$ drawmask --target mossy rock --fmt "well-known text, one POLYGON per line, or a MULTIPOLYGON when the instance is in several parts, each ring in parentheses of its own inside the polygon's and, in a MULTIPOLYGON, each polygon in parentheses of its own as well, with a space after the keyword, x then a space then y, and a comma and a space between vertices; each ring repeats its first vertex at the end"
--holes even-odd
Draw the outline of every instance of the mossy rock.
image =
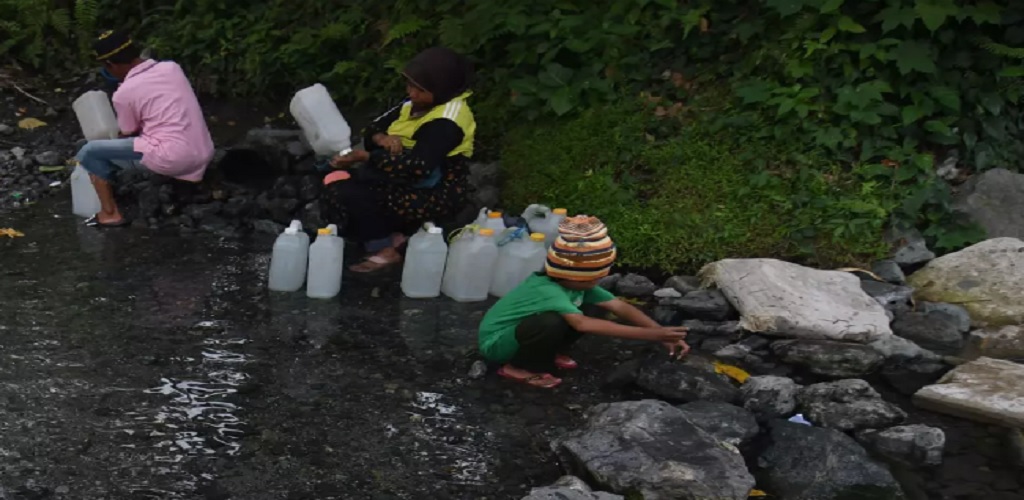
POLYGON ((915 298, 919 300, 958 304, 967 309, 971 316, 973 325, 977 327, 996 327, 1010 325, 1024 324, 1024 302, 1020 299, 1024 291, 1024 241, 1014 238, 995 238, 976 244, 961 251, 944 256, 932 261, 908 279, 908 283, 916 289, 915 298))

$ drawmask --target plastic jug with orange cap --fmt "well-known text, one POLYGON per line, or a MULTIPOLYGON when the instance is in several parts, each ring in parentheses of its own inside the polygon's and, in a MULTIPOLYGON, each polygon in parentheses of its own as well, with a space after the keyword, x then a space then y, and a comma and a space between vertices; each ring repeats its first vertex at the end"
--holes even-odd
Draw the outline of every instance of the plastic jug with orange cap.
POLYGON ((491 296, 503 297, 520 285, 532 274, 543 270, 547 253, 544 243, 545 236, 541 233, 533 233, 527 238, 517 238, 500 248, 498 260, 494 270, 490 291, 491 296))
POLYGON ((528 207, 524 212, 522 216, 527 222, 530 232, 545 234, 545 246, 549 248, 559 236, 559 227, 561 223, 567 216, 567 210, 563 208, 558 208, 552 209, 543 205, 535 204, 528 207))
POLYGON ((477 232, 464 229, 458 238, 452 242, 442 285, 442 293, 458 302, 474 302, 486 300, 489 292, 494 269, 498 256, 498 249, 495 239, 495 230, 485 227, 477 232))
POLYGON ((344 240, 337 235, 337 227, 333 224, 319 230, 316 240, 310 245, 309 250, 307 277, 307 296, 311 298, 328 299, 337 295, 341 291, 344 254, 344 240))

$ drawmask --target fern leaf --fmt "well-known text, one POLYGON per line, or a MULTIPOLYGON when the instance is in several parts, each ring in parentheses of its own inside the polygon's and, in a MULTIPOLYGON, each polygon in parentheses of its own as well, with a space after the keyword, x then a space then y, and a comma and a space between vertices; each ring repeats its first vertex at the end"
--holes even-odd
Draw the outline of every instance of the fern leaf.
POLYGON ((85 39, 91 39, 94 34, 99 14, 99 0, 76 0, 74 7, 74 16, 77 30, 81 37, 85 39))
POLYGON ((419 18, 413 18, 404 20, 390 27, 384 41, 381 46, 385 46, 392 42, 416 33, 422 30, 429 23, 419 18))
POLYGON ((1024 59, 1024 48, 1018 48, 998 43, 987 37, 979 37, 976 41, 979 46, 990 53, 1003 57, 1015 59, 1024 59))
POLYGON ((59 8, 50 12, 49 19, 49 24, 56 32, 65 37, 70 35, 72 23, 70 15, 67 9, 59 8))

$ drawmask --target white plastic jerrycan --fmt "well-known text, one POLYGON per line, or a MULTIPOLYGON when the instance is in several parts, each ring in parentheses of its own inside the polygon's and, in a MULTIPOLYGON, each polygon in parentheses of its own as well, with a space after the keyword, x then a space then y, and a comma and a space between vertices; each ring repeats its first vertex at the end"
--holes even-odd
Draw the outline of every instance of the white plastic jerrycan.
POLYGON ((492 296, 503 297, 520 285, 532 274, 540 271, 544 268, 547 252, 544 243, 544 233, 532 233, 528 239, 516 239, 500 248, 498 261, 495 267, 490 292, 492 296))
POLYGON ((308 235, 300 231, 301 223, 297 224, 298 221, 293 221, 291 225, 277 238, 273 246, 269 275, 268 288, 273 291, 292 292, 300 290, 305 281, 309 254, 309 244, 308 235))
POLYGON ((424 228, 409 240, 401 284, 402 291, 408 297, 418 299, 439 297, 441 290, 443 277, 448 254, 448 245, 444 242, 443 230, 431 223, 427 223, 424 228))
POLYGON ((492 229, 496 237, 501 235, 502 232, 507 228, 504 222, 503 212, 491 212, 488 208, 484 207, 480 211, 474 223, 482 229, 492 229))
POLYGON ((72 193, 72 213, 80 217, 92 217, 101 211, 101 204, 94 187, 90 179, 89 173, 80 165, 77 164, 70 177, 70 182, 72 193))
POLYGON ((310 87, 298 91, 294 96, 290 104, 290 112, 301 127, 308 142, 317 155, 324 156, 332 156, 351 148, 351 129, 325 87, 318 83, 310 87))
POLYGON ((544 234, 545 238, 545 244, 549 249, 559 235, 559 225, 567 216, 567 210, 563 208, 557 208, 553 210, 546 206, 542 205, 530 205, 524 212, 522 216, 526 221, 531 232, 544 234))
POLYGON ((120 131, 114 111, 105 92, 96 90, 87 92, 74 101, 73 108, 85 138, 88 140, 117 139, 120 131))
POLYGON ((319 229, 316 240, 309 247, 307 282, 307 296, 311 298, 329 299, 337 295, 341 291, 344 253, 344 242, 337 234, 337 226, 331 225, 326 228, 319 229))
POLYGON ((445 295, 459 302, 476 302, 486 300, 488 295, 493 275, 493 269, 498 257, 498 250, 494 238, 495 234, 493 230, 484 228, 477 233, 470 231, 464 231, 461 237, 452 244, 447 267, 444 276, 442 290, 445 295))

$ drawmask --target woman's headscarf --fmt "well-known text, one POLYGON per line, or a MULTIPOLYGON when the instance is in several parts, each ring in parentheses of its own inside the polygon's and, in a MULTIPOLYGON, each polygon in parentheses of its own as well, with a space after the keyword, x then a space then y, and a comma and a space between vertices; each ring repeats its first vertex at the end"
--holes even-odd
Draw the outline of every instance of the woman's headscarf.
POLYGON ((423 51, 413 58, 405 67, 403 74, 416 85, 423 89, 432 93, 434 97, 433 106, 443 105, 468 90, 472 83, 474 76, 474 71, 472 65, 467 58, 449 49, 441 47, 434 47, 423 51))

